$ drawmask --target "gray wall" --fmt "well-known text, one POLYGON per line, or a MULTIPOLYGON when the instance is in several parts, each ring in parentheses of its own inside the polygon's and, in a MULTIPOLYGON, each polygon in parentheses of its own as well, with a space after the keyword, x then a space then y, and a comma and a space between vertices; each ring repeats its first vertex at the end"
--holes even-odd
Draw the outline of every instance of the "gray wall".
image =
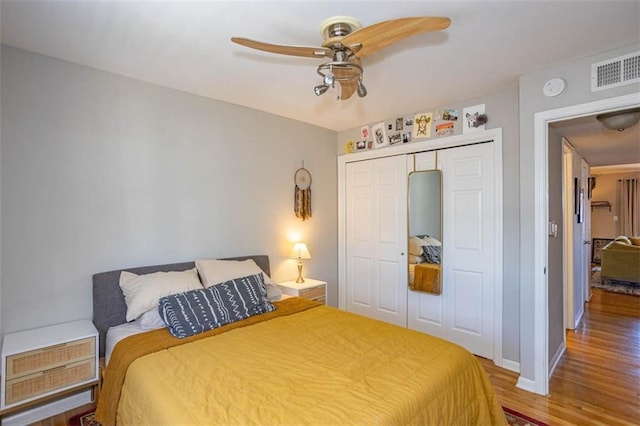
POLYGON ((549 323, 549 352, 548 357, 550 361, 564 340, 564 329, 563 276, 563 221, 564 223, 562 202, 563 190, 563 146, 562 137, 554 128, 549 128, 549 148, 548 152, 549 170, 549 221, 554 220, 558 225, 558 237, 549 239, 548 258, 548 291, 549 297, 548 301, 549 323))
POLYGON ((1 319, 4 333, 92 316, 91 274, 117 268, 191 260, 197 257, 217 257, 262 253, 270 255, 274 280, 286 280, 296 277, 295 261, 288 258, 295 235, 307 242, 314 259, 305 262, 306 276, 329 281, 329 303, 337 304, 337 189, 335 142, 336 133, 303 123, 145 83, 5 46, 1 49, 1 277, 1 319), (303 161, 313 176, 313 218, 304 223, 293 215, 293 174, 303 161))
MULTIPOLYGON (((519 179, 518 92, 515 89, 508 91, 449 105, 430 107, 426 106, 419 112, 434 112, 438 110, 453 108, 458 109, 461 116, 463 108, 480 104, 485 104, 485 110, 488 117, 487 129, 503 128, 503 219, 504 227, 503 248, 504 252, 503 261, 503 358, 517 363, 520 358, 520 317, 518 301, 520 297, 519 278, 520 274, 519 259, 520 236, 519 209, 520 188, 519 179)), ((349 140, 358 140, 360 133, 360 127, 339 132, 336 142, 337 154, 344 154, 345 142, 349 140)), ((460 116, 455 128, 455 134, 461 133, 463 120, 460 116)), ((395 117, 381 117, 381 120, 393 121, 395 117)), ((407 112, 405 116, 411 116, 416 112, 407 112)))
POLYGON ((533 167, 534 149, 534 121, 535 113, 638 92, 640 85, 629 85, 597 92, 591 92, 591 64, 600 61, 634 52, 640 50, 640 45, 636 44, 562 65, 521 76, 519 88, 520 122, 520 150, 519 154, 520 162, 520 243, 520 357, 521 377, 528 380, 534 381, 534 233, 535 229, 534 216, 534 171, 533 167), (548 98, 543 95, 542 88, 545 82, 552 78, 563 78, 567 83, 567 88, 563 94, 555 98, 548 98))

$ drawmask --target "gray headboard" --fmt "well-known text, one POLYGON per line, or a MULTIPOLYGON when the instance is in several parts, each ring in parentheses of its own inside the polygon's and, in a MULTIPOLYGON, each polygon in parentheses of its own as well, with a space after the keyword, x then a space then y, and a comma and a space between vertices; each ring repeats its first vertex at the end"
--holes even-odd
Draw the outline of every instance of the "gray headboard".
MULTIPOLYGON (((126 322, 126 305, 124 300, 124 296, 120 288, 119 283, 120 274, 123 270, 137 274, 147 274, 155 272, 182 271, 190 269, 195 267, 195 262, 180 263, 142 267, 130 268, 99 273, 92 276, 93 286, 93 322, 99 333, 99 338, 100 356, 104 356, 105 352, 105 339, 108 328, 126 322)), ((267 255, 255 255, 249 256, 236 257, 223 259, 224 260, 242 260, 253 259, 262 270, 268 275, 270 275, 269 259, 267 255)))

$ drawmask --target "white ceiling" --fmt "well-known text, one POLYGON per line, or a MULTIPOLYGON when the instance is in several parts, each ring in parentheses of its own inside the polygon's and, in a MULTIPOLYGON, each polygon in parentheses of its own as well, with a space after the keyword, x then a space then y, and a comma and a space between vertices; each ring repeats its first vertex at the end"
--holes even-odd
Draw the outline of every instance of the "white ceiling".
MULTIPOLYGON (((432 106, 444 105, 517 87, 519 75, 607 50, 640 42, 640 1, 412 1, 313 1, 280 2, 266 1, 188 2, 128 1, 1 1, 0 5, 1 41, 5 44, 133 78, 264 111, 338 131, 432 106), (323 20, 334 15, 355 16, 365 26, 389 19, 410 16, 448 16, 453 24, 445 31, 423 34, 405 40, 363 59, 368 97, 337 101, 335 90, 318 97, 313 94, 313 87, 321 82, 315 68, 322 60, 269 54, 245 48, 229 42, 232 35, 277 44, 317 46, 322 42, 317 28, 323 20)), ((574 134, 571 142, 580 145, 579 138, 574 134)), ((568 126, 563 131, 575 131, 568 126)))
POLYGON ((585 159, 590 166, 601 166, 635 164, 638 171, 640 171, 640 125, 639 123, 621 132, 607 129, 592 115, 554 123, 550 125, 567 139, 571 144, 585 159))

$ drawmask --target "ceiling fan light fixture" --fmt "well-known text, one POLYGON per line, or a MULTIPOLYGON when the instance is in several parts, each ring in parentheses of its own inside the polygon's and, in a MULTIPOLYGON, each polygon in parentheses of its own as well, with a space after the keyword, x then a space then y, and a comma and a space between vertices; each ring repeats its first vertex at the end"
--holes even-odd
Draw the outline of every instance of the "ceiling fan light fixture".
POLYGON ((322 84, 314 87, 314 93, 317 95, 315 96, 319 96, 323 94, 328 90, 329 86, 322 84))
POLYGON ((327 86, 332 86, 334 82, 334 76, 332 72, 328 72, 324 77, 324 84, 327 86))
POLYGON ((640 121, 640 108, 633 109, 620 111, 596 115, 596 119, 602 123, 607 129, 620 131, 624 131, 625 129, 635 125, 640 121))
POLYGON ((360 98, 365 97, 367 94, 367 90, 363 83, 362 84, 362 80, 358 80, 357 85, 357 93, 360 98))

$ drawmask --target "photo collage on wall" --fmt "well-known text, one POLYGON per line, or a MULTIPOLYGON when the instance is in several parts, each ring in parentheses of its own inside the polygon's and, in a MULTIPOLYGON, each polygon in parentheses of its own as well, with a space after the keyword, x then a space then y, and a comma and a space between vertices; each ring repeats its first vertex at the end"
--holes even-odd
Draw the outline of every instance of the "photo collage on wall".
POLYGON ((358 140, 350 140, 345 143, 346 154, 366 150, 384 148, 414 141, 418 141, 431 138, 440 138, 462 133, 476 132, 485 130, 486 117, 484 104, 469 107, 465 107, 461 116, 458 109, 448 108, 431 112, 421 112, 408 116, 397 117, 393 119, 362 126, 358 140))

